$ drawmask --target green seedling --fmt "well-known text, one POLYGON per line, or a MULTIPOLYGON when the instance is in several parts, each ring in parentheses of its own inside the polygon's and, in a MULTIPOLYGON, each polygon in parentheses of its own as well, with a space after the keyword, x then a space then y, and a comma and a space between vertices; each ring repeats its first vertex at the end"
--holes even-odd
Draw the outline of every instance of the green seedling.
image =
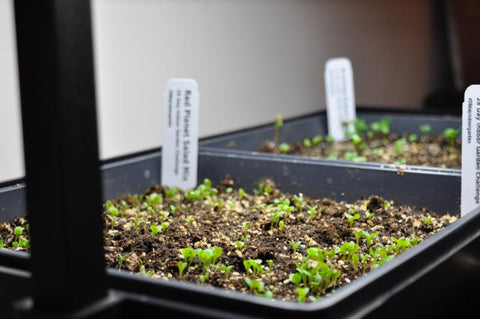
POLYGON ((324 254, 324 252, 319 248, 311 247, 307 249, 307 257, 308 259, 318 261, 323 262, 325 257, 324 254))
POLYGON ((264 270, 262 266, 261 265, 262 261, 261 259, 257 259, 253 260, 254 259, 250 259, 248 260, 244 260, 243 263, 244 266, 247 274, 250 273, 260 276, 264 273, 264 270))
POLYGON ((118 262, 118 268, 121 269, 124 262, 126 258, 126 256, 122 254, 118 254, 119 261, 118 262))
POLYGON ((432 217, 430 216, 424 216, 422 219, 422 222, 423 220, 424 224, 429 225, 431 223, 432 219, 432 217))
POLYGON ((139 272, 146 276, 150 276, 154 275, 154 271, 152 270, 151 270, 147 272, 142 260, 140 259, 138 259, 139 267, 139 272))
POLYGON ((272 228, 277 225, 280 226, 280 218, 282 218, 285 213, 284 211, 276 211, 272 213, 271 214, 271 228, 272 228))
POLYGON ((233 191, 234 190, 233 187, 227 187, 225 190, 225 191, 227 194, 231 194, 233 191))
POLYGON ((355 255, 352 255, 350 260, 351 260, 352 265, 355 271, 358 271, 359 260, 359 256, 357 254, 353 254, 355 255))
POLYGON ((166 220, 170 214, 169 212, 165 211, 164 211, 160 213, 160 217, 161 216, 163 220, 166 220))
POLYGON ((272 270, 274 265, 274 264, 273 260, 266 260, 266 262, 270 270, 272 270))
POLYGON ((118 215, 119 211, 115 205, 110 201, 106 201, 108 202, 105 204, 106 211, 110 214, 111 217, 116 217, 118 215))
POLYGON ((455 145, 456 139, 460 131, 457 129, 450 128, 446 128, 443 132, 443 136, 448 140, 448 144, 452 147, 455 145))
POLYGON ((301 241, 295 241, 297 242, 290 241, 290 244, 292 248, 293 252, 293 254, 295 254, 297 250, 301 243, 301 241))
POLYGON ((376 134, 380 134, 384 136, 388 135, 390 131, 390 127, 391 119, 392 118, 386 117, 377 122, 372 122, 370 125, 371 130, 376 134))
POLYGON ((318 135, 312 138, 312 140, 313 144, 316 145, 320 144, 321 143, 323 139, 322 136, 318 135))
POLYGON ((403 149, 406 144, 407 144, 407 140, 405 138, 401 138, 395 141, 395 149, 398 155, 399 153, 399 155, 403 154, 403 149))
POLYGON ((345 152, 344 155, 345 160, 347 160, 357 162, 362 162, 366 161, 366 159, 358 154, 355 150, 354 152, 345 152))
POLYGON ((330 153, 327 157, 327 159, 337 160, 338 159, 338 155, 334 153, 330 153))
POLYGON ((266 185, 262 182, 260 182, 258 186, 258 188, 253 190, 254 194, 258 196, 261 195, 266 194, 270 194, 272 192, 272 188, 269 186, 264 186, 266 185))
POLYGON ((279 146, 279 151, 282 153, 288 153, 290 149, 290 145, 287 143, 281 143, 279 146))
POLYGON ((179 192, 178 188, 174 187, 168 188, 168 187, 164 189, 165 196, 168 198, 172 198, 179 192))
POLYGON ((301 303, 305 303, 306 302, 306 298, 308 294, 310 289, 307 287, 303 288, 298 287, 295 291, 296 291, 298 297, 298 301, 301 303))
POLYGON ((134 222, 134 227, 136 231, 138 231, 141 225, 142 223, 143 225, 144 221, 139 219, 135 219, 134 222))
POLYGON ((333 136, 328 135, 328 137, 327 135, 325 139, 328 143, 332 144, 334 143, 334 139, 333 136))
POLYGON ((280 229, 281 231, 284 227, 284 222, 282 219, 278 224, 279 231, 280 229))
POLYGON ((187 247, 180 250, 181 253, 184 259, 187 263, 187 267, 188 267, 193 263, 195 258, 197 254, 197 252, 192 248, 187 247))
POLYGON ((420 125, 419 130, 420 128, 420 130, 424 135, 428 135, 431 131, 431 126, 427 124, 423 125, 420 125))
POLYGON ((5 245, 3 239, 0 239, 0 249, 3 248, 5 248, 5 245))
POLYGON ((418 140, 418 136, 415 134, 410 134, 408 137, 408 141, 411 143, 413 143, 417 141, 418 140))
POLYGON ((224 264, 218 266, 218 268, 219 270, 224 272, 225 276, 225 280, 227 280, 229 276, 229 274, 231 270, 234 267, 230 265, 231 266, 223 265, 224 264))
POLYGON ((367 219, 371 219, 372 218, 374 214, 369 211, 368 209, 365 213, 365 214, 367 218, 367 219))
POLYGON ((248 241, 248 231, 250 224, 249 222, 244 222, 242 223, 243 229, 243 234, 242 238, 245 243, 249 242, 248 241))
POLYGON ((350 224, 350 227, 354 227, 353 226, 354 221, 359 219, 360 217, 360 215, 358 213, 354 215, 351 215, 347 213, 344 213, 344 215, 348 220, 350 224))
POLYGON ((245 245, 245 242, 241 241, 237 241, 236 240, 235 245, 238 249, 243 249, 245 245))
POLYGON ((356 134, 353 134, 351 138, 352 138, 352 143, 354 147, 357 151, 357 152, 361 152, 365 150, 366 149, 366 145, 363 143, 363 139, 359 135, 355 133, 356 134))
POLYGON ((193 219, 195 218, 190 217, 184 220, 190 225, 192 225, 195 220, 193 219))
POLYGON ((363 235, 363 231, 359 229, 355 230, 354 229, 355 240, 356 238, 356 243, 358 246, 360 239, 361 239, 363 235))
MULTIPOLYGON (((294 205, 297 209, 299 212, 305 205, 305 203, 304 198, 302 193, 297 194, 299 195, 294 195, 294 205)), ((286 209, 289 210, 290 210, 288 206, 286 209)))
POLYGON ((251 279, 247 277, 245 280, 246 283, 249 288, 250 292, 251 292, 258 296, 262 296, 268 298, 272 298, 273 294, 270 290, 266 289, 264 284, 261 280, 251 279))
POLYGON ((313 145, 311 140, 309 138, 305 138, 303 141, 303 145, 307 148, 313 147, 311 146, 313 145))
POLYGON ((198 258, 198 262, 200 266, 201 266, 204 273, 208 267, 215 265, 217 259, 221 256, 223 252, 222 248, 218 247, 213 247, 211 248, 207 248, 203 250, 199 250, 197 254, 198 258))
POLYGON ((283 120, 280 114, 276 116, 274 131, 274 136, 275 150, 277 154, 279 151, 279 133, 280 129, 283 125, 283 120))
POLYGON ((170 208, 171 213, 175 215, 176 214, 179 212, 178 206, 177 208, 175 205, 171 205, 169 206, 170 208))
POLYGON ((187 263, 186 262, 178 261, 177 264, 178 269, 179 273, 179 279, 183 278, 182 277, 182 275, 187 266, 187 263))
POLYGON ((203 284, 204 284, 209 277, 209 274, 207 273, 203 273, 205 274, 201 274, 199 277, 202 285, 203 284))
POLYGON ((240 188, 238 191, 238 196, 241 198, 245 197, 245 193, 246 194, 244 190, 242 189, 244 188, 240 188))
POLYGON ((28 240, 27 240, 19 236, 23 235, 24 231, 24 227, 20 226, 16 226, 14 229, 14 240, 12 243, 12 247, 15 248, 20 247, 29 248, 30 245, 29 244, 28 240))
POLYGON ((368 130, 368 126, 365 120, 357 118, 355 118, 352 122, 354 126, 355 132, 356 134, 360 135, 366 131, 368 130))
POLYGON ((366 231, 362 231, 362 234, 366 241, 367 247, 368 249, 372 244, 372 242, 374 238, 379 236, 379 232, 377 232, 371 233, 371 234, 366 231))
POLYGON ((311 219, 314 219, 314 217, 316 213, 316 211, 318 207, 317 205, 312 206, 308 205, 308 212, 311 219))
POLYGON ((149 206, 153 208, 154 208, 163 201, 162 195, 154 192, 152 193, 146 197, 146 200, 149 206))

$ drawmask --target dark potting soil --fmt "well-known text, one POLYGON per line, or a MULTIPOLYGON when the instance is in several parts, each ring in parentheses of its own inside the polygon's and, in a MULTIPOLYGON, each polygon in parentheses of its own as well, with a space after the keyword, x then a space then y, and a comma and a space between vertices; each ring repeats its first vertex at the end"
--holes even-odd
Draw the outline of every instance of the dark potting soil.
MULTIPOLYGON (((288 146, 284 145, 284 149, 281 153, 313 157, 350 160, 360 162, 373 162, 386 163, 400 165, 404 164, 413 165, 447 168, 461 168, 461 140, 455 140, 454 143, 442 135, 431 134, 418 137, 414 140, 411 134, 389 134, 385 136, 379 135, 370 138, 363 136, 362 142, 366 147, 357 146, 350 140, 342 142, 327 142, 323 137, 321 142, 315 143, 315 138, 309 138, 309 142, 300 141, 288 146)), ((266 141, 258 150, 262 152, 275 153, 280 152, 273 141, 266 141)))
MULTIPOLYGON (((445 215, 441 216, 427 210, 404 206, 373 195, 366 199, 360 199, 354 203, 335 202, 329 199, 312 199, 300 194, 292 195, 283 193, 269 180, 263 181, 253 195, 235 187, 234 181, 227 178, 214 189, 208 179, 194 190, 184 192, 171 188, 152 186, 142 195, 128 195, 106 204, 104 215, 105 254, 107 266, 169 280, 179 280, 234 290, 282 300, 314 301, 376 268, 456 220, 455 216, 445 215), (180 276, 179 267, 184 268, 180 276)), ((26 218, 18 218, 12 223, 0 224, 0 236, 6 249, 28 250, 29 233, 26 218)))

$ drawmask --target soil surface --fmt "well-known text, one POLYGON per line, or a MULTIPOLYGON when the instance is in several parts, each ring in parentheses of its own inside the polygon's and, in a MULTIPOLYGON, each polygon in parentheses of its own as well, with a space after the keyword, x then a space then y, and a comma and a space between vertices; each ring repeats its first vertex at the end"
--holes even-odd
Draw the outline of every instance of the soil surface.
MULTIPOLYGON (((456 220, 455 216, 445 215, 441 216, 427 210, 404 206, 373 195, 366 199, 360 199, 354 203, 335 202, 329 199, 314 199, 298 194, 294 195, 284 194, 269 180, 263 182, 253 195, 246 193, 241 189, 237 189, 231 179, 226 179, 215 189, 208 180, 195 189, 186 193, 173 189, 157 186, 151 187, 142 195, 124 196, 105 205, 105 254, 108 267, 121 269, 167 280, 180 280, 239 291, 282 300, 314 301, 376 268, 456 220), (184 268, 180 277, 179 266, 184 268)), ((18 218, 12 223, 0 224, 0 234, 4 247, 17 250, 28 250, 29 233, 26 218, 18 218), (15 236, 16 226, 23 228, 22 234, 15 236), (14 245, 22 240, 22 246, 14 245)))
MULTIPOLYGON (((461 141, 456 139, 453 143, 442 135, 437 135, 431 134, 418 137, 414 140, 409 134, 389 134, 385 136, 375 136, 371 138, 363 136, 363 143, 366 147, 365 148, 354 145, 351 140, 343 142, 327 142, 323 137, 321 142, 317 143, 312 142, 316 138, 309 138, 311 146, 306 148, 304 141, 300 141, 288 146, 283 149, 282 153, 313 157, 350 160, 361 162, 377 162, 401 165, 403 164, 447 168, 461 168, 461 141)), ((262 152, 279 153, 273 141, 266 141, 258 150, 262 152)))

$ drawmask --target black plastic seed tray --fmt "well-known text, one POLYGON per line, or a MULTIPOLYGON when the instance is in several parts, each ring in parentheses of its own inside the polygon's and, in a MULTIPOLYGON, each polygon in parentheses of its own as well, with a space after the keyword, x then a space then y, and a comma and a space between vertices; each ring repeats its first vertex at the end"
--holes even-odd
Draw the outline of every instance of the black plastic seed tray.
MULTIPOLYGON (((274 301, 216 288, 210 288, 177 282, 166 282, 112 269, 107 270, 116 316, 124 318, 163 314, 197 317, 234 318, 271 318, 288 316, 298 318, 403 318, 407 316, 430 318, 467 317, 478 310, 472 300, 475 296, 474 290, 480 282, 480 239, 480 211, 477 210, 385 265, 344 287, 320 302, 312 304, 299 304, 292 302, 274 301)), ((366 164, 336 165, 332 163, 305 161, 294 161, 268 157, 230 154, 203 150, 199 158, 199 181, 207 177, 217 182, 229 175, 242 187, 253 188, 260 179, 266 177, 271 178, 285 191, 317 196, 327 196, 339 199, 352 200, 373 194, 445 213, 459 214, 458 196, 455 191, 461 186, 445 174, 434 171, 398 176, 395 169, 366 164)), ((124 193, 141 192, 151 185, 160 182, 160 152, 154 153, 107 164, 102 167, 104 199, 114 198, 124 193)), ((6 315, 11 314, 11 303, 29 292, 29 255, 0 249, 0 277, 9 289, 2 289, 1 302, 6 315)), ((23 198, 24 186, 18 185, 3 189, 0 193, 1 220, 9 220, 15 214, 25 213, 23 198)))
MULTIPOLYGON (((433 115, 418 113, 409 113, 398 111, 381 111, 361 109, 357 113, 357 117, 366 120, 367 123, 377 121, 385 117, 391 117, 390 131, 393 133, 405 133, 421 135, 420 126, 426 124, 431 125, 431 133, 442 133, 445 128, 461 128, 461 117, 433 115)), ((295 160, 308 158, 296 155, 274 154, 259 153, 257 150, 264 142, 268 140, 272 141, 274 134, 274 123, 226 134, 219 136, 206 139, 200 143, 201 147, 208 150, 220 150, 239 154, 246 153, 253 155, 263 154, 274 157, 283 157, 286 159, 295 160)), ((324 111, 316 114, 301 117, 285 121, 279 132, 279 140, 290 144, 318 135, 324 136, 328 134, 326 114, 324 111)), ((328 160, 319 158, 307 157, 310 159, 328 163, 328 160)), ((335 160, 340 163, 348 162, 343 160, 335 160)), ((421 170, 423 167, 416 167, 421 170)), ((446 172, 451 169, 445 169, 446 172)))

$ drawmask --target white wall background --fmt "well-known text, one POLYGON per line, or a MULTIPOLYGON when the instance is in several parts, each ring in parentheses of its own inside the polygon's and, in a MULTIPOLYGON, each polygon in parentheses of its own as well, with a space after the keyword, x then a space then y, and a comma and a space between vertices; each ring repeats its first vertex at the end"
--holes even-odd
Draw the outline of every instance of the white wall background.
MULTIPOLYGON (((432 21, 432 0, 343 0, 241 0, 93 0, 93 7, 97 88, 101 157, 105 159, 161 146, 161 109, 165 82, 171 77, 191 77, 197 80, 200 87, 201 101, 200 134, 206 136, 269 122, 278 112, 286 118, 316 111, 325 107, 323 84, 323 65, 328 58, 336 56, 348 56, 353 62, 357 104, 381 107, 418 108, 425 95, 434 89, 435 81, 432 21)), ((0 181, 17 178, 23 175, 19 122, 18 99, 11 0, 0 0, 0 133, 0 181)))

